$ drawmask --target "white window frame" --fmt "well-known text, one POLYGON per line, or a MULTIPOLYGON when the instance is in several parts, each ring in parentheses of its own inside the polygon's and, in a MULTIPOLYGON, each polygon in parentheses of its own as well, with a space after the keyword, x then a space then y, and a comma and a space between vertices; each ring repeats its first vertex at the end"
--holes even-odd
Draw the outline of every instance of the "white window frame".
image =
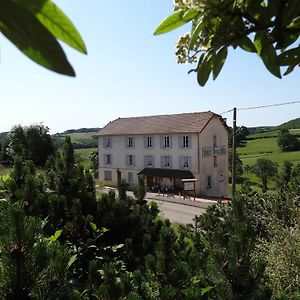
POLYGON ((153 156, 151 155, 146 155, 146 166, 149 167, 153 167, 153 156))
POLYGON ((212 188, 212 176, 207 176, 206 179, 206 188, 208 189, 212 188))
POLYGON ((213 147, 217 147, 217 136, 215 135, 213 135, 213 147))
POLYGON ((132 172, 128 172, 128 182, 129 184, 133 183, 133 173, 132 172))
POLYGON ((164 148, 170 148, 170 136, 164 136, 164 148))
POLYGON ((217 162, 217 155, 214 155, 213 158, 213 166, 216 167, 217 167, 218 163, 217 162))
POLYGON ((105 157, 105 164, 107 165, 111 165, 111 154, 106 154, 105 157))
POLYGON ((164 160, 163 158, 163 163, 164 167, 169 168, 170 168, 171 164, 170 156, 163 156, 164 160))
POLYGON ((189 136, 188 135, 184 135, 183 138, 183 145, 182 143, 183 148, 189 148, 190 143, 189 138, 189 136))
POLYGON ((183 168, 188 169, 190 167, 189 162, 189 157, 187 156, 183 156, 183 168))
POLYGON ((127 142, 128 149, 129 148, 133 148, 133 137, 131 136, 129 136, 127 142))
POLYGON ((134 164, 134 159, 132 154, 129 154, 128 157, 128 162, 129 166, 133 166, 134 164))
POLYGON ((104 137, 104 148, 111 148, 111 137, 104 137))
POLYGON ((104 172, 104 180, 108 181, 112 181, 112 171, 106 170, 104 172))

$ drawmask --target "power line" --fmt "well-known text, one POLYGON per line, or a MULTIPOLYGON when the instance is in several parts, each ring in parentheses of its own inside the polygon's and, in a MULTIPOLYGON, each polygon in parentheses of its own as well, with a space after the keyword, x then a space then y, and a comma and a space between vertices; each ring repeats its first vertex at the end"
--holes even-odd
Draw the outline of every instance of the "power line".
MULTIPOLYGON (((259 109, 263 108, 274 107, 287 105, 300 103, 300 100, 296 101, 293 101, 281 103, 277 103, 266 105, 252 107, 238 108, 237 109, 238 111, 249 110, 259 109)), ((230 109, 230 110, 220 113, 220 115, 226 114, 233 111, 233 109, 230 109)))
POLYGON ((243 110, 250 110, 263 108, 272 107, 287 105, 293 104, 300 103, 300 101, 290 101, 292 102, 278 103, 273 104, 258 106, 254 107, 238 108, 236 109, 240 111, 243 110))

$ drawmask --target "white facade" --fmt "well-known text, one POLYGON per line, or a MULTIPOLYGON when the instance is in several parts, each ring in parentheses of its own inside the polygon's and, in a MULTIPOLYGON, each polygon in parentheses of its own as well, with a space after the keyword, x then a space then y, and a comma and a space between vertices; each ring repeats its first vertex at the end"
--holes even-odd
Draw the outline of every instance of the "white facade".
MULTIPOLYGON (((116 186, 118 181, 118 177, 124 179, 131 184, 138 184, 138 173, 145 168, 152 168, 190 170, 193 175, 196 179, 196 194, 211 197, 226 197, 228 193, 228 131, 221 119, 216 117, 211 119, 206 125, 200 133, 185 133, 183 128, 183 133, 173 133, 163 134, 159 133, 151 134, 120 135, 116 134, 110 135, 102 135, 98 136, 99 161, 99 179, 104 181, 104 185, 116 186)), ((161 178, 159 183, 160 185, 171 186, 175 183, 175 179, 167 178, 161 178)))

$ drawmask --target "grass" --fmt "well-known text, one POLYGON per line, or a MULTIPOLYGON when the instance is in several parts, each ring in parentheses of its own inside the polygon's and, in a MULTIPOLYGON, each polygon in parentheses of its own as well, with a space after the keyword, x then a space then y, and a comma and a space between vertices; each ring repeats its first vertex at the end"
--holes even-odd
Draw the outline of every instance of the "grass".
POLYGON ((96 135, 97 132, 87 132, 85 133, 77 133, 67 134, 64 136, 70 136, 71 140, 72 143, 76 143, 90 141, 94 141, 93 136, 96 135))
POLYGON ((75 149, 75 153, 79 155, 82 159, 82 164, 85 169, 90 169, 90 163, 91 163, 89 158, 90 154, 94 151, 97 151, 97 148, 86 148, 84 149, 75 149))

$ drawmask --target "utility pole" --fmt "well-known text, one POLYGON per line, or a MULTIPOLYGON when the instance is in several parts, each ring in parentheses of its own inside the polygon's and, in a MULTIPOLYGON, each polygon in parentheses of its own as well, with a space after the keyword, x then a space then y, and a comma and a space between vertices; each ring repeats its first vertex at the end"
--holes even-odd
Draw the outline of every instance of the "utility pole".
POLYGON ((234 108, 233 109, 233 123, 232 142, 232 198, 234 198, 236 193, 236 111, 237 111, 236 107, 234 108))

